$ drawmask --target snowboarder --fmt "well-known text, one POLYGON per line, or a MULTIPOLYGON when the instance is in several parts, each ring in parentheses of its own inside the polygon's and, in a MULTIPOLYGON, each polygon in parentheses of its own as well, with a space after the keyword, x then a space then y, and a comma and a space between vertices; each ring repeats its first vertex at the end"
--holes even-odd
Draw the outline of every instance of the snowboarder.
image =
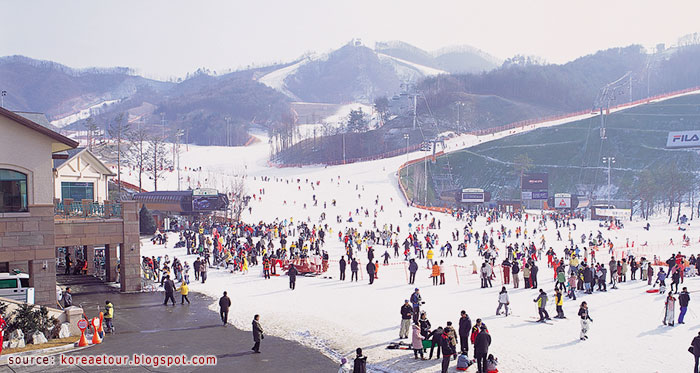
POLYGON ((587 304, 584 300, 581 304, 578 315, 581 319, 581 327, 580 340, 584 340, 588 339, 587 333, 589 329, 589 323, 594 321, 589 317, 589 312, 587 304))

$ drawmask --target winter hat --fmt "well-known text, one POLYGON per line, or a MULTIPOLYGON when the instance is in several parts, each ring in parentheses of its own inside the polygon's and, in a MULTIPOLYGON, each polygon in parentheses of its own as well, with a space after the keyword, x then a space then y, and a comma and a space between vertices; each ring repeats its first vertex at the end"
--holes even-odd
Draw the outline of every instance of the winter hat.
POLYGON ((341 359, 341 364, 345 364, 347 363, 347 359, 344 357, 342 358, 341 359))
POLYGON ((418 288, 413 289, 416 291, 417 291, 420 289, 418 288))

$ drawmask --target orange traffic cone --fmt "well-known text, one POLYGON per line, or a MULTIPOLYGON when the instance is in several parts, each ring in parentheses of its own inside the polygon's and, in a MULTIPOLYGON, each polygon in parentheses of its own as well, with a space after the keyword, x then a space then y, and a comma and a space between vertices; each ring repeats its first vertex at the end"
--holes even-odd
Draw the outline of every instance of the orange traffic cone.
POLYGON ((99 315, 99 326, 97 329, 98 335, 99 333, 100 338, 104 338, 105 334, 103 328, 103 320, 104 316, 103 312, 100 312, 99 315))
POLYGON ((86 337, 85 335, 85 331, 83 330, 81 330, 81 335, 80 339, 78 343, 78 347, 84 347, 88 346, 88 342, 86 337))
POLYGON ((95 331, 93 334, 92 343, 93 345, 98 344, 99 344, 102 342, 98 332, 97 329, 96 324, 98 323, 98 319, 96 317, 92 319, 93 330, 95 331))

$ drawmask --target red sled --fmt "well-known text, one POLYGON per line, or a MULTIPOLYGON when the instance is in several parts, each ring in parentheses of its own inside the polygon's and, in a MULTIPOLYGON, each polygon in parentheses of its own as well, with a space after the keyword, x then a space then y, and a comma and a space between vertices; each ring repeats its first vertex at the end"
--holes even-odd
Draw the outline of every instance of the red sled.
POLYGON ((645 292, 649 293, 659 293, 659 289, 650 289, 645 292))

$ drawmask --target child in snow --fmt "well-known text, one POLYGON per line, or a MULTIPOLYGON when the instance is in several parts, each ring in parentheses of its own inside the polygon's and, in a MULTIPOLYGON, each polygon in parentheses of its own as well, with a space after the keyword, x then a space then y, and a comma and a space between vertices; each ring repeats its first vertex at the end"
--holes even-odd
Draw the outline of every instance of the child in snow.
POLYGON ((344 358, 341 358, 341 364, 339 368, 338 373, 349 373, 351 372, 351 368, 346 358, 342 357, 344 358))
POLYGON ((460 354, 457 360, 457 364, 456 369, 459 371, 465 371, 469 368, 468 367, 475 363, 475 361, 474 360, 470 360, 467 354, 463 353, 461 354, 460 354))
POLYGON ((498 359, 493 356, 493 354, 489 354, 487 358, 486 365, 486 369, 487 373, 498 373, 497 364, 498 366, 498 359))

